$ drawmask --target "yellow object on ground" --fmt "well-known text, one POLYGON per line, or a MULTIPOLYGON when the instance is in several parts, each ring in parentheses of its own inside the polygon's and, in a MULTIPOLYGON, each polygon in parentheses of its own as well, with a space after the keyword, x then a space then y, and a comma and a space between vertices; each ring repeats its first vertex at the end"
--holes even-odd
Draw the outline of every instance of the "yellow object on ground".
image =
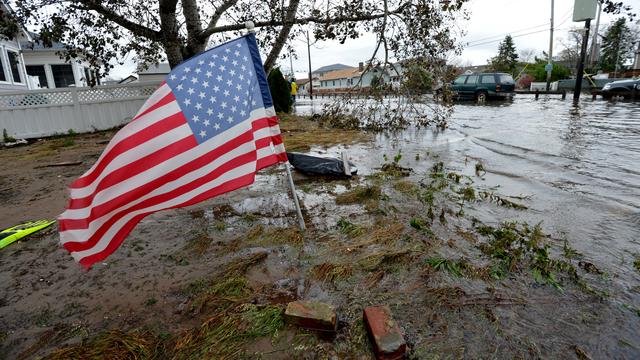
POLYGON ((45 228, 55 223, 55 220, 39 220, 37 221, 29 222, 12 227, 7 229, 0 232, 0 249, 1 249, 20 239, 45 228))

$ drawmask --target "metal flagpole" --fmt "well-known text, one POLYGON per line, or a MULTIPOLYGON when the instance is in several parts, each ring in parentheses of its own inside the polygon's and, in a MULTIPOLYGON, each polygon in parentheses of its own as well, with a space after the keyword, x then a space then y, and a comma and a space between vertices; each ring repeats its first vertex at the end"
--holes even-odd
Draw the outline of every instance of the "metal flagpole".
MULTIPOLYGON (((305 231, 306 227, 297 195, 295 187, 293 180, 289 162, 288 161, 285 163, 285 167, 288 179, 289 184, 296 208, 299 225, 301 231, 305 231)), ((245 26, 248 32, 252 32, 255 33, 255 24, 251 21, 245 22, 245 26)))

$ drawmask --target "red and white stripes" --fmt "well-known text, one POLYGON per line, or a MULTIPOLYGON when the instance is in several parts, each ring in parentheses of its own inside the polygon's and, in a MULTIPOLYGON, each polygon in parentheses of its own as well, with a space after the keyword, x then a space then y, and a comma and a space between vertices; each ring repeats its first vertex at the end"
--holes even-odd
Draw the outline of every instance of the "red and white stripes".
POLYGON ((187 206, 212 197, 253 183, 256 171, 267 166, 286 160, 277 119, 272 108, 254 110, 246 120, 202 143, 198 144, 168 86, 164 84, 150 98, 131 122, 116 134, 96 163, 83 175, 71 185, 71 197, 66 211, 59 216, 60 241, 78 262, 87 268, 104 259, 118 247, 137 223, 148 214, 165 209, 187 206))

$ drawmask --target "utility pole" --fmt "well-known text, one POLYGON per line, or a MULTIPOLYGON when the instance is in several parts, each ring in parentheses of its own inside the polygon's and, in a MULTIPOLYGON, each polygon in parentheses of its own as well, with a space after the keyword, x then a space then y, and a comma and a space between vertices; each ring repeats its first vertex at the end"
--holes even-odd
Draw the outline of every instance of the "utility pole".
POLYGON ((578 68, 576 78, 576 80, 573 97, 574 101, 578 101, 582 90, 582 84, 584 69, 584 65, 587 46, 589 34, 590 26, 591 19, 586 19, 585 24, 585 34, 583 40, 581 52, 578 64, 578 68))
POLYGON ((595 65, 597 56, 597 40, 600 22, 600 18, 602 10, 602 4, 600 0, 596 3, 598 3, 598 10, 596 22, 594 30, 591 48, 591 53, 589 59, 589 63, 591 66, 595 65))
POLYGON ((553 51, 553 47, 554 19, 554 0, 551 0, 551 9, 550 32, 550 39, 548 59, 548 63, 546 67, 547 74, 546 91, 550 91, 550 87, 551 77, 553 67, 552 62, 553 51))
POLYGON ((312 75, 311 60, 310 51, 311 43, 310 45, 309 34, 308 28, 306 32, 307 39, 308 59, 308 75, 309 83, 308 81, 309 87, 309 98, 313 100, 313 89, 312 80, 313 82, 312 75))

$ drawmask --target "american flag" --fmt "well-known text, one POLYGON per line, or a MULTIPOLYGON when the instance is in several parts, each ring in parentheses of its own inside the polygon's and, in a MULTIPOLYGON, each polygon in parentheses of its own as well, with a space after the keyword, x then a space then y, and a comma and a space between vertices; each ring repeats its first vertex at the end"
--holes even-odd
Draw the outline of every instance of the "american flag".
POLYGON ((202 53, 174 68, 167 76, 164 83, 150 97, 132 120, 115 135, 94 165, 70 186, 70 199, 66 211, 58 218, 61 243, 81 265, 88 268, 113 253, 140 220, 156 211, 187 206, 253 183, 257 170, 287 160, 267 81, 254 35, 249 34, 202 53))

